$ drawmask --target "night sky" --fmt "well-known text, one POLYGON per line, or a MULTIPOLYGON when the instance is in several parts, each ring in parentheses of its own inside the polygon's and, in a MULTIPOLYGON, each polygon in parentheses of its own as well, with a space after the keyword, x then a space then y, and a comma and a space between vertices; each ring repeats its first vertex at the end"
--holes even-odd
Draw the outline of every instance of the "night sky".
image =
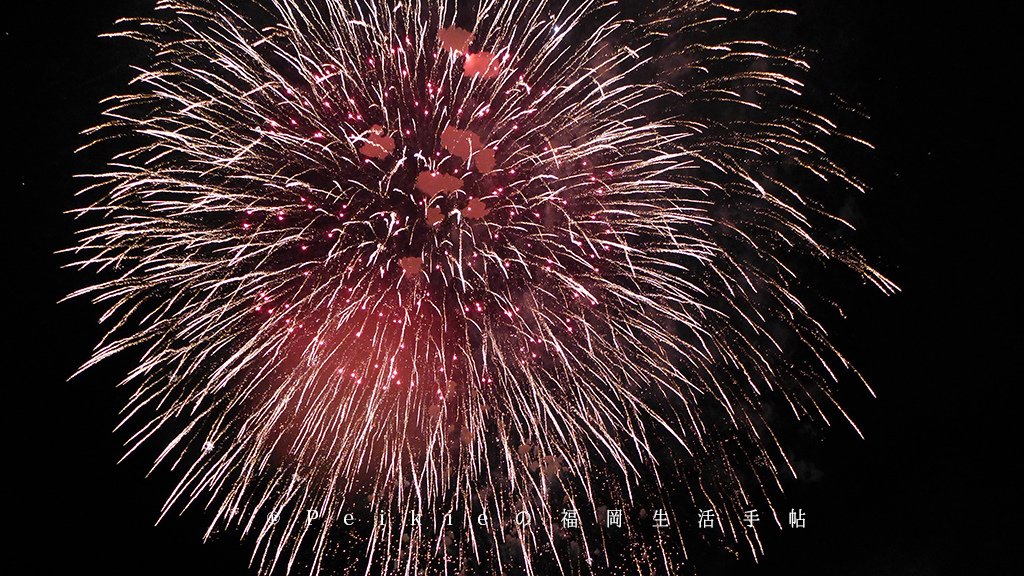
MULTIPOLYGON (((814 49, 816 88, 836 93, 870 115, 851 130, 877 145, 876 152, 852 159, 853 171, 872 186, 869 195, 854 199, 850 212, 859 229, 853 241, 903 291, 889 298, 861 286, 842 287, 836 294, 845 305, 846 320, 831 318, 828 327, 837 345, 878 391, 874 400, 851 384, 844 404, 865 434, 863 441, 844 424, 808 435, 797 456, 809 474, 788 486, 787 500, 808 512, 808 529, 799 532, 766 530, 767 555, 757 566, 748 560, 723 562, 707 574, 882 575, 992 574, 1013 552, 1005 526, 1013 522, 1020 481, 1011 471, 1020 455, 1011 395, 1021 385, 1020 270, 1019 180, 1011 174, 1019 168, 1016 106, 1010 106, 1008 91, 1020 66, 997 61, 1008 36, 999 31, 1001 15, 979 12, 976 5, 941 11, 936 3, 871 0, 778 0, 802 13, 781 38, 814 49)), ((198 509, 153 526, 175 479, 163 469, 146 478, 151 454, 136 455, 118 464, 126 434, 112 432, 127 391, 113 388, 125 368, 115 360, 67 383, 99 337, 98 310, 85 301, 57 302, 91 278, 60 267, 70 258, 53 252, 72 245, 72 219, 63 212, 77 205, 72 194, 83 185, 72 176, 96 168, 95 159, 72 152, 86 140, 78 133, 100 121, 101 99, 122 89, 131 76, 130 62, 142 62, 139 46, 99 37, 118 17, 147 14, 153 2, 34 2, 17 15, 7 6, 2 29, 5 63, 6 116, 16 127, 5 148, 4 193, 16 203, 6 210, 5 242, 11 263, 4 275, 8 321, 5 391, 10 447, 6 519, 17 536, 6 546, 12 574, 247 574, 249 547, 230 535, 201 543, 207 519, 198 509)))

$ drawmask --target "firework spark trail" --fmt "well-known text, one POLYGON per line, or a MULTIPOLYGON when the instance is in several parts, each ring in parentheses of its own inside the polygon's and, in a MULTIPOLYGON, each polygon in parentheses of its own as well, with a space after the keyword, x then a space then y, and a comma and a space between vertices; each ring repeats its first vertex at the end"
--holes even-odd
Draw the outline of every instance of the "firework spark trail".
MULTIPOLYGON (((436 0, 390 5, 379 0, 271 1, 163 0, 154 19, 128 21, 120 34, 152 45, 150 66, 139 70, 134 94, 112 98, 106 123, 88 134, 121 150, 86 194, 77 263, 107 277, 79 293, 105 306, 110 331, 84 368, 135 347, 140 361, 124 381, 133 391, 121 426, 135 426, 128 452, 160 438, 167 442, 156 463, 169 462, 181 479, 162 512, 198 505, 212 509, 211 531, 232 525, 255 540, 253 562, 262 570, 421 573, 450 566, 536 573, 545 565, 567 572, 613 564, 602 532, 567 535, 556 527, 562 508, 578 508, 594 521, 610 501, 665 509, 679 491, 713 504, 723 518, 751 501, 770 501, 792 469, 764 412, 770 397, 789 405, 796 419, 845 417, 830 387, 851 370, 804 304, 795 257, 841 263, 888 293, 896 288, 851 249, 819 238, 819 226, 849 226, 830 213, 824 196, 862 187, 831 161, 824 146, 847 138, 825 117, 797 106, 807 65, 759 40, 712 40, 750 12, 699 0, 638 20, 625 19, 614 2, 484 1, 467 9, 436 0), (380 518, 347 556, 338 550, 343 511, 357 506, 380 518), (439 527, 433 513, 451 513, 454 524, 439 527), (313 527, 304 514, 313 508, 321 518, 313 527), (534 523, 513 522, 524 510, 534 523)), ((676 570, 684 534, 677 529, 653 539, 637 533, 624 565, 640 572, 676 570)), ((762 553, 756 532, 726 522, 725 537, 762 553)))

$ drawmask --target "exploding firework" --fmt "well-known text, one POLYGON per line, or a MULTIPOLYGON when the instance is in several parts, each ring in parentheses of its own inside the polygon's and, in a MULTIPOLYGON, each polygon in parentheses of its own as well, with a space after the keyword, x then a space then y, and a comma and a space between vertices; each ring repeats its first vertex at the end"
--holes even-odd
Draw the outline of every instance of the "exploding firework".
POLYGON ((831 388, 850 369, 809 312, 797 267, 813 261, 837 263, 886 292, 895 288, 844 244, 829 200, 862 187, 829 159, 827 144, 850 139, 824 117, 799 105, 806 63, 761 41, 735 39, 731 25, 754 14, 702 0, 628 19, 614 3, 596 1, 481 0, 468 7, 441 0, 394 3, 377 0, 162 0, 153 19, 128 21, 120 34, 153 47, 130 95, 115 97, 91 139, 115 150, 108 167, 87 190, 76 263, 99 272, 103 279, 80 292, 104 307, 111 329, 85 368, 117 354, 139 360, 124 382, 132 392, 122 425, 130 428, 129 453, 143 443, 164 442, 158 458, 180 478, 163 513, 203 505, 211 513, 210 533, 231 527, 253 542, 253 563, 261 572, 346 573, 679 573, 686 554, 690 508, 711 507, 722 520, 716 539, 762 553, 756 531, 733 520, 745 506, 776 499, 790 467, 768 407, 787 406, 796 420, 844 417, 831 388), (663 511, 661 530, 606 527, 607 509, 624 509, 636 525, 663 511), (578 515, 580 530, 563 522, 569 509, 578 515))

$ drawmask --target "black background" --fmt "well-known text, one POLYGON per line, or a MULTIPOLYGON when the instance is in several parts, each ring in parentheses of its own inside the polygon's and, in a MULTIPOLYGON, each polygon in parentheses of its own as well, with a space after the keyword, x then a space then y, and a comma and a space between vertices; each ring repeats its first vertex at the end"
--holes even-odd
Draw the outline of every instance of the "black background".
MULTIPOLYGON (((1006 528, 1016 514, 1018 454, 1011 397, 1021 383, 1018 204, 1017 113, 1008 96, 1016 68, 1000 61, 1008 37, 998 23, 1007 17, 969 5, 940 11, 935 3, 846 0, 816 1, 778 0, 801 13, 789 34, 792 42, 816 48, 819 82, 871 114, 857 129, 878 147, 861 175, 872 185, 871 194, 858 200, 858 244, 904 291, 890 298, 855 289, 846 320, 828 324, 838 343, 880 394, 878 400, 856 399, 850 407, 867 438, 862 440, 842 425, 829 430, 813 458, 816 480, 793 483, 790 499, 809 513, 806 531, 766 534, 768 554, 758 565, 746 560, 721 565, 720 574, 873 575, 992 574, 1013 553, 1006 528)), ((62 212, 76 205, 72 195, 82 185, 71 176, 95 168, 72 150, 86 141, 77 133, 99 121, 100 99, 120 90, 132 75, 128 66, 139 53, 128 43, 97 38, 119 17, 149 13, 152 2, 39 2, 4 15, 5 91, 8 95, 5 184, 5 245, 11 252, 5 276, 8 351, 4 391, 8 446, 8 528, 17 532, 9 574, 247 574, 247 549, 231 536, 201 544, 206 518, 199 510, 154 524, 173 478, 162 470, 146 479, 148 457, 131 457, 119 465, 125 435, 112 433, 125 394, 113 387, 121 374, 116 367, 101 367, 70 383, 65 380, 86 358, 100 334, 97 310, 84 301, 56 303, 86 279, 60 267, 68 259, 53 253, 72 244, 71 219, 62 212)))

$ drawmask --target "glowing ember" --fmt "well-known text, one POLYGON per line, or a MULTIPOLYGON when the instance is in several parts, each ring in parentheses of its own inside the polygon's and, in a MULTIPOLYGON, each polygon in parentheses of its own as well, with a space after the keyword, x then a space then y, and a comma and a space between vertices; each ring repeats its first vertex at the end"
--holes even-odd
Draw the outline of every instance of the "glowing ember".
POLYGON ((368 142, 360 148, 360 153, 371 158, 383 159, 389 156, 395 150, 395 142, 394 138, 384 135, 383 128, 379 125, 374 125, 371 129, 368 138, 368 142))
POLYGON ((465 29, 455 27, 443 28, 438 32, 438 38, 442 46, 449 50, 462 53, 467 53, 473 38, 473 34, 465 29))
POLYGON ((496 78, 501 72, 501 63, 495 55, 487 52, 481 52, 467 55, 464 66, 464 74, 467 76, 479 76, 483 78, 496 78))

